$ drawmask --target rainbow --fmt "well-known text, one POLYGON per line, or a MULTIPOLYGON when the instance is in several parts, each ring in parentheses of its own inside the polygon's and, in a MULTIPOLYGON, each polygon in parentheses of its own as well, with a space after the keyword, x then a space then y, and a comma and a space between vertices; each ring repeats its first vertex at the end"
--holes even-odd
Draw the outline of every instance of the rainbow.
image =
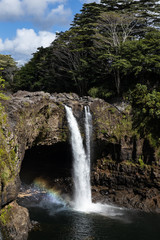
POLYGON ((62 204, 65 206, 68 204, 68 201, 67 201, 63 198, 62 197, 61 191, 60 191, 53 187, 50 187, 46 180, 45 180, 41 178, 36 178, 34 181, 34 185, 36 188, 37 189, 42 193, 46 193, 50 198, 50 199, 62 204))

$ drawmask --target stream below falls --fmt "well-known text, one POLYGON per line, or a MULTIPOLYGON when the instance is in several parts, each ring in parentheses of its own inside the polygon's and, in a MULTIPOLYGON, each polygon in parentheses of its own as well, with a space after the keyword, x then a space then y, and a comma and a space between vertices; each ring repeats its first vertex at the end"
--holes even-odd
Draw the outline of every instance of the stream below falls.
POLYGON ((37 221, 41 225, 37 231, 31 231, 29 234, 28 240, 98 240, 159 240, 160 234, 160 214, 147 213, 140 211, 128 210, 121 208, 105 205, 105 212, 103 208, 103 213, 89 212, 82 212, 74 210, 71 206, 72 203, 66 202, 70 200, 66 196, 62 196, 66 199, 65 201, 56 193, 43 190, 38 187, 29 186, 27 190, 28 195, 19 197, 18 203, 28 208, 30 213, 31 220, 37 221))

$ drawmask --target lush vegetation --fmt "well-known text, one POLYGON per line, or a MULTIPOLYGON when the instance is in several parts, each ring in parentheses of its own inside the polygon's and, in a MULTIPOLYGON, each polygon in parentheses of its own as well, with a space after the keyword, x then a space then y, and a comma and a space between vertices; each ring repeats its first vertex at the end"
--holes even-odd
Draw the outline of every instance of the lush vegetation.
MULTIPOLYGON (((7 129, 8 125, 7 124, 7 116, 4 110, 4 108, 0 102, 0 176, 1 176, 0 180, 4 187, 10 179, 15 177, 15 175, 16 157, 15 148, 13 140, 10 140, 8 144, 8 142, 9 136, 10 138, 10 133, 7 129)), ((4 101, 9 100, 9 96, 8 98, 4 93, 5 84, 5 80, 0 75, 0 101, 1 101, 2 100, 4 101)))
POLYGON ((136 88, 132 91, 130 96, 133 108, 133 112, 134 118, 133 127, 138 130, 138 131, 143 138, 147 138, 152 146, 155 147, 159 147, 160 145, 160 133, 159 129, 160 125, 160 92, 159 92, 155 90, 149 90, 146 85, 137 84, 136 88))
POLYGON ((160 63, 160 32, 158 29, 159 20, 158 15, 160 11, 160 5, 158 1, 109 0, 104 0, 99 4, 94 3, 88 4, 84 4, 80 14, 76 14, 70 29, 68 31, 57 34, 56 40, 52 42, 51 46, 47 48, 40 47, 30 61, 18 71, 14 80, 14 90, 20 89, 33 91, 40 90, 51 92, 70 92, 74 91, 80 95, 90 94, 92 96, 107 98, 119 95, 123 96, 129 89, 134 88, 137 83, 147 84, 150 87, 159 87, 160 63))
POLYGON ((13 58, 9 55, 4 55, 0 54, 0 76, 4 78, 2 79, 5 79, 5 87, 6 89, 10 89, 11 90, 12 88, 14 76, 18 70, 17 65, 16 67, 16 63, 13 58))

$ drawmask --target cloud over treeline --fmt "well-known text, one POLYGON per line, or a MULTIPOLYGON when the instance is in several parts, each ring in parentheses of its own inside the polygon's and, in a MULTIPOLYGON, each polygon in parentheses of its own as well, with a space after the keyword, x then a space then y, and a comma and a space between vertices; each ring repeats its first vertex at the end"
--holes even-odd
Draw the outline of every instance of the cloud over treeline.
POLYGON ((40 31, 37 33, 32 29, 28 29, 24 28, 22 29, 17 29, 16 35, 14 39, 10 40, 11 39, 5 39, 4 42, 1 38, 0 41, 0 51, 3 52, 9 52, 21 63, 23 63, 30 58, 32 53, 36 52, 37 48, 42 46, 45 47, 49 46, 53 41, 54 40, 56 35, 53 33, 45 31, 40 31), (21 60, 21 61, 19 60, 20 58, 21 60))

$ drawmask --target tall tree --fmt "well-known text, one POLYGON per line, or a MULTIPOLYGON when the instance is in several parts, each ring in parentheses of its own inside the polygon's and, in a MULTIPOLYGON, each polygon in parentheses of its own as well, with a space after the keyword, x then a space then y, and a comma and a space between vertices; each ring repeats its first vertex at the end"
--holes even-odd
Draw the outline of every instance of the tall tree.
POLYGON ((127 66, 128 66, 125 70, 126 74, 130 74, 143 83, 147 84, 151 87, 152 86, 153 87, 160 86, 159 77, 160 79, 160 32, 159 30, 155 30, 146 34, 145 38, 126 42, 122 47, 121 54, 121 58, 126 60, 125 61, 127 62, 127 66))
MULTIPOLYGON (((129 89, 129 83, 126 79, 133 79, 134 85, 138 80, 138 76, 145 79, 144 72, 147 73, 146 69, 149 67, 151 73, 155 73, 156 79, 158 76, 158 69, 157 54, 155 60, 156 64, 154 64, 154 57, 152 54, 152 64, 148 64, 149 60, 149 51, 144 49, 149 47, 140 39, 146 39, 146 35, 144 30, 149 20, 148 15, 146 23, 142 13, 150 14, 152 8, 156 4, 158 11, 159 5, 157 1, 111 0, 113 1, 106 0, 99 4, 94 3, 84 4, 80 14, 76 14, 70 29, 68 31, 59 33, 49 48, 41 48, 34 54, 32 59, 22 68, 16 76, 16 89, 22 88, 29 90, 42 90, 52 92, 69 92, 74 91, 81 95, 87 94, 89 90, 93 95, 100 92, 99 96, 109 96, 111 92, 116 93, 120 93, 124 91, 124 82, 129 89), (134 54, 140 58, 135 60, 134 54), (145 50, 148 54, 146 58, 145 50), (143 5, 144 2, 149 5, 143 5)), ((157 16, 152 13, 151 15, 156 21, 157 16)), ((153 40, 152 44, 155 40, 156 36, 154 33, 153 40)), ((148 78, 150 78, 150 74, 148 74, 148 78)), ((156 51, 158 51, 156 46, 156 51)))
POLYGON ((10 55, 4 55, 0 54, 0 65, 2 76, 5 79, 7 87, 11 86, 13 83, 13 78, 15 74, 18 69, 16 64, 17 64, 14 60, 10 55))
POLYGON ((96 33, 95 35, 96 41, 95 41, 97 46, 98 44, 101 51, 101 58, 106 58, 107 60, 107 65, 109 65, 108 71, 113 72, 117 91, 118 95, 120 92, 120 85, 121 79, 120 74, 120 70, 126 62, 122 59, 120 57, 121 45, 125 42, 133 37, 135 33, 138 21, 134 16, 125 14, 119 14, 115 12, 103 12, 100 16, 100 17, 97 23, 96 33))
POLYGON ((52 47, 53 51, 53 55, 56 55, 57 61, 61 67, 60 69, 60 73, 69 77, 70 79, 69 84, 73 83, 77 90, 80 95, 86 94, 90 86, 95 78, 95 72, 96 64, 94 66, 90 63, 95 63, 94 50, 93 52, 94 46, 93 42, 94 36, 94 31, 96 24, 98 18, 101 11, 100 5, 95 3, 89 4, 84 4, 80 14, 76 14, 74 20, 70 29, 64 33, 60 33, 57 39, 53 42, 52 47), (92 69, 90 69, 91 65, 92 65, 92 69))

